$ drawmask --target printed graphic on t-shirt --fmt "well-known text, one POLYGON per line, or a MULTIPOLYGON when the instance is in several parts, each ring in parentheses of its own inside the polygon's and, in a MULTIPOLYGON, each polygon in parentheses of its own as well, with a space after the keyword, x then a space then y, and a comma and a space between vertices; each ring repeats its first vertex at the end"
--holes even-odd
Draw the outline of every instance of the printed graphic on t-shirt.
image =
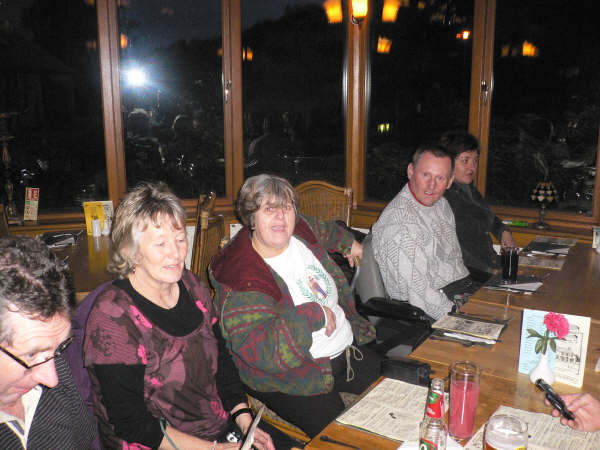
POLYGON ((309 301, 313 301, 325 306, 327 305, 327 298, 331 295, 333 287, 331 279, 318 267, 314 265, 308 265, 306 269, 303 277, 296 280, 297 285, 305 298, 309 301))

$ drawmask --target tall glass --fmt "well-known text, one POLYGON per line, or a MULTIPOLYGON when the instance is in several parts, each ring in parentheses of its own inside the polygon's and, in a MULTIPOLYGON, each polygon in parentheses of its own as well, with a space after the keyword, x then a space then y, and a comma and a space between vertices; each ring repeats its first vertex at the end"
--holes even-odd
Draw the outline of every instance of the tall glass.
POLYGON ((515 247, 502 247, 501 250, 502 278, 504 283, 516 283, 517 281, 518 268, 519 254, 519 249, 515 247))
POLYGON ((450 367, 450 402, 449 425, 449 434, 459 443, 464 444, 472 436, 474 423, 480 388, 480 380, 481 368, 476 364, 469 361, 460 361, 452 363, 450 367))
POLYGON ((523 421, 515 417, 508 415, 500 414, 490 418, 485 429, 485 441, 484 450, 521 450, 527 448, 528 440, 528 425, 523 421))

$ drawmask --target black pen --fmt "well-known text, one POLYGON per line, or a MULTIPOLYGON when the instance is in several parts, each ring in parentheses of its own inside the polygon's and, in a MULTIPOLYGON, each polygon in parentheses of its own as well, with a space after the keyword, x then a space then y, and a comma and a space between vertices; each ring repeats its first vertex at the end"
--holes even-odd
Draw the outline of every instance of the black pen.
POLYGON ((360 448, 356 446, 339 441, 333 439, 326 435, 321 435, 320 438, 321 441, 327 442, 338 445, 343 446, 357 450, 360 450, 360 448))

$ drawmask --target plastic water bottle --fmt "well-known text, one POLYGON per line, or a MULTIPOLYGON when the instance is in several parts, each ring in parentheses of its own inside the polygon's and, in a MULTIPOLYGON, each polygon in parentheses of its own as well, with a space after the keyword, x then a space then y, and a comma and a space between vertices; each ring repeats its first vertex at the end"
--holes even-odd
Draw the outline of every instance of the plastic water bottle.
POLYGON ((435 378, 431 380, 431 385, 428 396, 425 416, 420 426, 420 431, 419 450, 445 450, 447 441, 448 427, 445 420, 444 389, 444 380, 440 378, 435 378))

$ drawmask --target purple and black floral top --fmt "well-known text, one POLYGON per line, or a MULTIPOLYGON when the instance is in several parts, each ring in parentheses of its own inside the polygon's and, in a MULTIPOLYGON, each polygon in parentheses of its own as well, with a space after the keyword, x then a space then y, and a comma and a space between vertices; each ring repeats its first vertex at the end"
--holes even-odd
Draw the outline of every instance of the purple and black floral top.
POLYGON ((228 417, 220 397, 216 379, 219 360, 219 344, 213 330, 216 319, 208 290, 192 273, 186 270, 180 282, 180 296, 178 304, 170 310, 163 310, 134 291, 127 280, 117 280, 98 296, 88 318, 84 348, 85 366, 89 369, 94 393, 94 405, 104 446, 111 448, 153 448, 158 446, 163 437, 157 420, 164 417, 169 424, 180 431, 203 439, 212 440, 221 435, 226 428, 228 417), (194 324, 195 314, 198 321, 194 324))

